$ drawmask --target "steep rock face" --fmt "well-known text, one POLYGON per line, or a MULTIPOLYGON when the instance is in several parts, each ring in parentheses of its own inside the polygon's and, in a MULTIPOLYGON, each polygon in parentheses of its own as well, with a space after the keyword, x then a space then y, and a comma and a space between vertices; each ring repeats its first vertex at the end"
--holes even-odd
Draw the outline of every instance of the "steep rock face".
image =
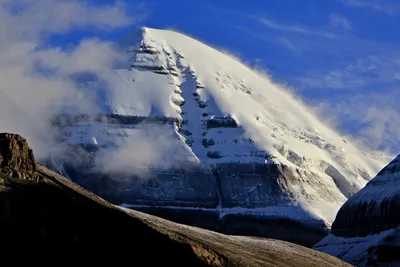
POLYGON ((26 175, 30 173, 36 171, 36 161, 33 154, 32 150, 28 147, 25 139, 18 135, 14 135, 7 133, 0 133, 0 167, 5 175, 20 178, 33 178, 26 175))
POLYGON ((2 245, 2 259, 7 262, 11 261, 15 264, 39 264, 43 266, 57 265, 60 261, 64 264, 74 264, 78 263, 95 265, 102 264, 108 261, 118 265, 129 263, 135 266, 316 266, 348 266, 347 264, 328 255, 285 242, 270 240, 256 240, 249 238, 230 237, 208 231, 177 224, 135 211, 119 208, 78 186, 56 173, 45 168, 34 161, 34 157, 25 140, 18 135, 2 134, 0 141, 0 155, 8 160, 0 169, 0 232, 2 245), (10 176, 3 172, 5 168, 22 175, 10 176), (37 179, 30 179, 32 175, 37 179))
POLYGON ((400 247, 400 217, 398 211, 400 207, 400 155, 384 168, 366 186, 352 197, 341 207, 333 224, 331 234, 314 247, 318 250, 323 251, 339 257, 358 266, 382 265, 390 263, 400 265, 400 259, 399 255, 400 247))
POLYGON ((108 172, 92 171, 87 168, 77 168, 71 165, 65 165, 64 169, 71 179, 84 187, 89 189, 115 204, 129 203, 137 205, 144 205, 155 206, 160 205, 169 206, 192 207, 215 208, 219 205, 218 190, 214 184, 213 177, 207 169, 201 166, 194 166, 191 168, 172 168, 160 170, 160 169, 141 167, 131 169, 132 173, 130 174, 123 172, 108 172))
MULTIPOLYGON (((169 168, 165 170, 139 168, 133 172, 138 174, 91 172, 89 163, 77 168, 67 164, 64 169, 71 179, 86 188, 117 205, 123 205, 177 222, 205 228, 229 234, 248 235, 280 239, 310 247, 326 236, 328 224, 326 221, 313 217, 300 208, 293 205, 293 197, 290 193, 290 187, 295 186, 302 188, 302 176, 310 177, 313 173, 304 173, 300 171, 294 174, 289 167, 272 164, 243 164, 223 163, 214 165, 211 170, 203 166, 190 164, 184 168, 169 168)), ((325 189, 323 184, 315 183, 316 187, 320 186, 321 195, 325 189)))

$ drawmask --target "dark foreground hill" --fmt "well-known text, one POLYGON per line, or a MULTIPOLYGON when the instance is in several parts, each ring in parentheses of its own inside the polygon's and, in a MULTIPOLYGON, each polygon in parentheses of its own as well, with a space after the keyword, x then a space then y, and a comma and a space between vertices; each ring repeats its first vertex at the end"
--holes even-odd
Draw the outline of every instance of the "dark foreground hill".
POLYGON ((56 266, 70 264, 91 264, 145 266, 336 266, 348 266, 347 264, 329 255, 296 245, 281 241, 228 236, 197 228, 181 225, 135 211, 119 208, 78 186, 58 174, 47 169, 36 162, 33 153, 23 138, 17 135, 2 133, 0 137, 0 238, 1 242, 0 251, 2 262, 15 264, 24 263, 56 266))

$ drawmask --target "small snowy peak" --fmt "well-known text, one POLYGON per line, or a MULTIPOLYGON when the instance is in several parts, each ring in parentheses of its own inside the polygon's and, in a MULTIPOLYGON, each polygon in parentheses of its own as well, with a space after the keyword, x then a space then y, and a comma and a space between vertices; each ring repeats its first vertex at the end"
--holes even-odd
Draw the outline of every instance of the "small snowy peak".
POLYGON ((378 202, 383 200, 395 197, 395 195, 400 195, 400 155, 392 161, 384 168, 380 171, 376 177, 370 181, 368 183, 363 189, 353 196, 352 201, 366 201, 373 200, 378 202))
POLYGON ((398 214, 400 206, 400 155, 384 168, 362 189, 357 193, 348 199, 340 209, 332 226, 331 234, 316 244, 314 248, 342 259, 357 266, 398 266, 400 263, 398 257, 392 252, 398 250, 400 242, 400 220, 398 214))
POLYGON ((395 215, 400 206, 400 155, 379 172, 377 176, 373 179, 362 189, 351 197, 341 208, 334 223, 333 232, 338 235, 351 236, 362 236, 379 233, 381 231, 387 230, 396 225, 400 224, 400 219, 395 215))

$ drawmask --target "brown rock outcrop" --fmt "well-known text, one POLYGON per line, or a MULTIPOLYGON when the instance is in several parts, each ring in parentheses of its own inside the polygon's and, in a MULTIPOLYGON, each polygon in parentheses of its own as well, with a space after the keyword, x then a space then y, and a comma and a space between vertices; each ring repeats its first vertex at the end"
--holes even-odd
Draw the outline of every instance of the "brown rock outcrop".
POLYGON ((36 161, 33 152, 29 147, 26 140, 20 136, 8 133, 0 133, 0 168, 3 174, 8 176, 26 179, 35 178, 33 174, 36 170, 36 161))

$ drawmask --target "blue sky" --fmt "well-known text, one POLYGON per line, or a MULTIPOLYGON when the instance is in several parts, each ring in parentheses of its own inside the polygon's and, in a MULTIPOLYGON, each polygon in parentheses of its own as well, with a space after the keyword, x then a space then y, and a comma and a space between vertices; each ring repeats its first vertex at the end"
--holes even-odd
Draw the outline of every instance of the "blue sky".
MULTIPOLYGON (((266 70, 274 81, 284 84, 317 111, 323 119, 346 134, 351 134, 361 142, 365 142, 373 148, 385 149, 395 153, 400 152, 400 144, 398 140, 400 133, 400 35, 400 0, 248 0, 122 0, 118 2, 111 0, 87 0, 78 4, 92 7, 86 10, 90 22, 84 22, 78 17, 68 22, 69 31, 57 31, 53 29, 49 38, 42 44, 65 48, 77 45, 83 40, 94 37, 104 40, 116 40, 137 27, 143 26, 165 29, 173 29, 191 36, 214 47, 228 52, 238 57, 248 65, 266 70), (103 15, 109 20, 101 26, 95 25, 102 22, 103 15), (96 16, 96 9, 92 6, 101 8, 101 16, 96 16), (106 12, 107 6, 116 11, 111 14, 106 12)), ((57 2, 77 0, 42 0, 34 2, 30 0, 17 0, 23 2, 40 3, 45 7, 57 2)), ((9 0, 0 0, 0 3, 15 3, 9 0)), ((45 14, 54 20, 51 13, 45 14)), ((81 10, 75 7, 70 10, 81 10)))

